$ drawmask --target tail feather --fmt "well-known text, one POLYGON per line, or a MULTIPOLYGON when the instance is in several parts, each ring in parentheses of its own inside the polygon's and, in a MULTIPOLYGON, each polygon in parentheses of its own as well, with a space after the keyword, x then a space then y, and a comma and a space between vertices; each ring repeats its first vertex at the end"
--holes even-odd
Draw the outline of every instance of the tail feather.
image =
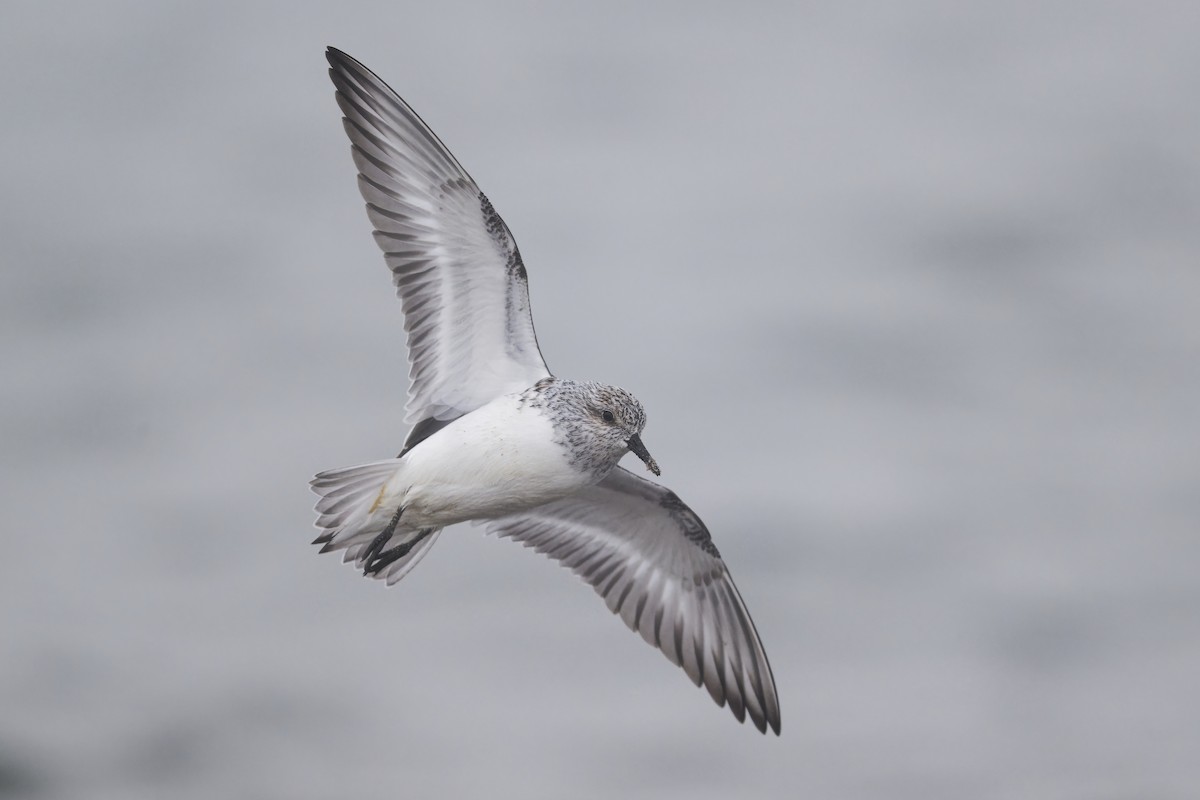
POLYGON ((312 490, 321 497, 316 504, 318 515, 316 525, 323 531, 312 543, 322 545, 320 553, 344 550, 343 562, 352 562, 369 577, 384 579, 389 586, 396 583, 418 563, 437 539, 440 529, 411 529, 395 524, 403 512, 377 513, 382 491, 401 464, 398 458, 368 464, 331 470, 318 474, 310 483, 312 490))
POLYGON ((400 465, 397 458, 363 465, 326 471, 318 474, 310 483, 313 491, 322 497, 315 506, 319 516, 315 524, 325 532, 313 543, 329 543, 346 538, 344 534, 366 521, 372 510, 372 505, 388 480, 400 465))

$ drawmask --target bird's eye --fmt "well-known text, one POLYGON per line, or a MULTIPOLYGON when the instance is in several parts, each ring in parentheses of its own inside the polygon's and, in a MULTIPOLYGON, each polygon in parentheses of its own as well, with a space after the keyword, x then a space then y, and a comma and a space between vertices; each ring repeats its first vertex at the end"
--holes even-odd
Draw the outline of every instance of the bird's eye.
POLYGON ((602 419, 607 423, 612 423, 615 421, 615 417, 612 412, 608 410, 604 410, 601 414, 602 419))

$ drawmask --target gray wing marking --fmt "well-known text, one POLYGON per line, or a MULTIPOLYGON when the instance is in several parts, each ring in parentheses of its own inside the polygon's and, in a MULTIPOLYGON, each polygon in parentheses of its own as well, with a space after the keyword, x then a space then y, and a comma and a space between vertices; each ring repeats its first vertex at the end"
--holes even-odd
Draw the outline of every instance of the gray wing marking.
POLYGON ((330 47, 326 55, 359 177, 359 187, 405 313, 411 380, 405 420, 411 423, 452 420, 500 395, 524 389, 550 374, 539 351, 531 317, 526 271, 512 233, 468 174, 414 111, 379 78, 350 57, 330 47))
POLYGON ((748 715, 759 730, 781 730, 778 697, 769 662, 749 614, 702 521, 672 491, 618 468, 601 482, 571 496, 520 514, 484 523, 489 531, 518 541, 561 562, 593 586, 611 610, 688 674, 696 685, 704 685, 718 706, 727 704, 740 722, 748 715))

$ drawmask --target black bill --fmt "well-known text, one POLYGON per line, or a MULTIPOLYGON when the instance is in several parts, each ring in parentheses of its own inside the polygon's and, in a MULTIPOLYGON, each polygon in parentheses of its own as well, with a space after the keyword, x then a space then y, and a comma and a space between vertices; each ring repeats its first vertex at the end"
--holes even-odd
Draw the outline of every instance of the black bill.
POLYGON ((660 469, 653 458, 649 453, 638 434, 634 434, 627 441, 630 450, 642 460, 650 471, 657 476, 661 475, 660 469))

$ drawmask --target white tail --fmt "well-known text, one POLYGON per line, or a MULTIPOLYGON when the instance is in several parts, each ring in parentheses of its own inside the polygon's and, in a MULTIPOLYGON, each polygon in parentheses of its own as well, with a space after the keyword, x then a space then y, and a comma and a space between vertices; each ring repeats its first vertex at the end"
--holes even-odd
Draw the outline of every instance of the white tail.
POLYGON ((310 483, 313 491, 321 497, 316 506, 318 517, 316 524, 323 531, 312 544, 322 544, 321 553, 345 549, 344 562, 353 562, 369 577, 386 579, 388 585, 394 584, 415 566, 436 540, 440 529, 410 529, 401 524, 402 509, 379 509, 379 501, 384 487, 402 463, 398 458, 384 461, 327 471, 318 474, 310 483))

